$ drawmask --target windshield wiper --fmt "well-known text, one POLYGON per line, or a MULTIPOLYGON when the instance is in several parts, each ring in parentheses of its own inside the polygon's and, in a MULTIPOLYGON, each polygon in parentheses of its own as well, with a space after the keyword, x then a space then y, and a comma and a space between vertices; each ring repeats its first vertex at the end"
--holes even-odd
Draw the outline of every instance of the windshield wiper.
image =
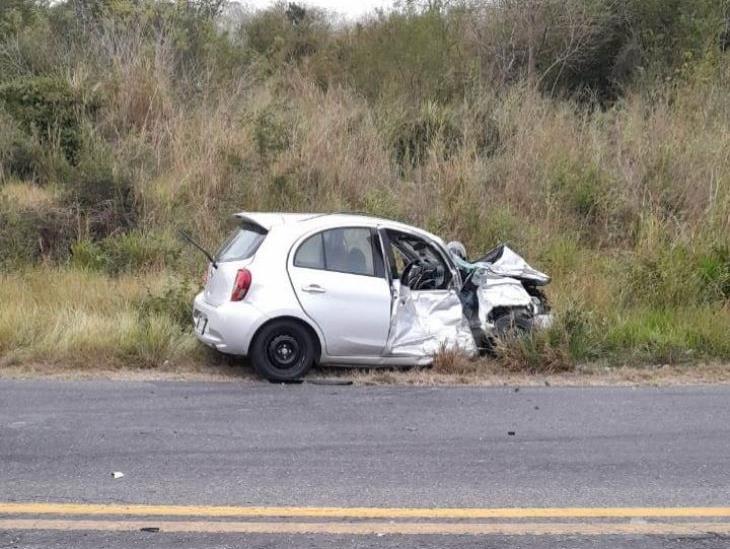
POLYGON ((214 268, 218 268, 217 263, 212 255, 189 235, 180 229, 178 232, 185 240, 203 253, 210 262, 214 268))

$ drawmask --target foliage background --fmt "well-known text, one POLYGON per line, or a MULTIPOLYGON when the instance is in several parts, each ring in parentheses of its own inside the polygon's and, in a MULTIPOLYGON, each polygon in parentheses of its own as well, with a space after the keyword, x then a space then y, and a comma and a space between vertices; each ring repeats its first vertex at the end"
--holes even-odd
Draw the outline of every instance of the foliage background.
POLYGON ((156 366, 162 363, 217 360, 194 342, 187 323, 189 303, 204 269, 204 260, 175 239, 176 229, 187 229, 212 248, 229 228, 228 215, 239 210, 366 211, 423 226, 447 239, 460 238, 474 256, 505 240, 554 278, 549 290, 560 320, 550 331, 503 350, 501 361, 506 367, 530 371, 568 369, 585 360, 617 364, 683 363, 730 358, 730 18, 727 0, 525 0, 404 2, 349 25, 319 10, 283 3, 254 14, 223 0, 69 0, 51 4, 43 0, 0 0, 0 364, 42 362, 156 366))

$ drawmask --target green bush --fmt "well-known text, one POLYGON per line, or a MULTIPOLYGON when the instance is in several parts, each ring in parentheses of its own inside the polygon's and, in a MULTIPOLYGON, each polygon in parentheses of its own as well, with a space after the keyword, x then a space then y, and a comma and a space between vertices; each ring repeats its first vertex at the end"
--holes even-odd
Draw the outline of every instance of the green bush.
POLYGON ((17 122, 0 107, 0 179, 12 176, 22 179, 32 179, 38 171, 38 160, 42 155, 39 143, 29 135, 21 130, 17 122))
POLYGON ((65 187, 69 194, 69 200, 85 209, 93 209, 110 202, 116 209, 119 215, 132 215, 133 211, 131 182, 127 174, 127 170, 116 161, 113 150, 110 144, 104 141, 102 137, 89 130, 81 132, 82 140, 77 154, 78 160, 77 164, 63 176, 65 187))
POLYGON ((468 71, 463 66, 459 45, 462 40, 458 17, 448 18, 437 2, 433 2, 431 8, 422 10, 415 8, 413 3, 401 10, 396 10, 358 25, 336 45, 337 51, 332 56, 340 67, 327 71, 330 75, 343 80, 373 102, 382 99, 410 98, 415 103, 430 101, 445 103, 463 94, 467 85, 468 71), (338 75, 337 68, 344 69, 344 74, 338 75))
POLYGON ((77 268, 96 270, 102 270, 110 274, 131 273, 165 266, 174 268, 180 256, 180 247, 178 242, 166 233, 151 233, 139 231, 132 232, 107 237, 97 242, 85 240, 75 243, 71 248, 71 264, 77 268))
POLYGON ((552 194, 568 213, 583 226, 584 236, 591 236, 595 230, 602 231, 611 203, 608 190, 611 186, 604 173, 596 166, 592 164, 586 164, 567 158, 562 158, 550 167, 548 192, 552 194))
POLYGON ((625 285, 623 292, 625 304, 641 303, 663 308, 701 304, 717 303, 728 298, 730 286, 730 264, 726 247, 712 247, 707 250, 697 250, 686 245, 657 245, 652 249, 627 259, 624 269, 625 285))
POLYGON ((140 317, 143 322, 155 317, 162 317, 167 318, 182 328, 189 328, 191 320, 191 304, 198 287, 189 279, 181 277, 175 280, 169 280, 165 287, 159 292, 155 293, 148 289, 146 295, 136 303, 135 307, 140 317))
POLYGON ((254 15, 245 24, 242 29, 248 47, 260 56, 266 58, 270 63, 270 68, 276 70, 280 64, 296 63, 318 51, 324 44, 327 38, 329 25, 325 16, 321 11, 293 3, 278 2, 273 6, 254 15))
POLYGON ((259 153, 264 159, 268 159, 289 147, 289 136, 287 126, 282 114, 283 107, 278 109, 267 108, 257 115, 254 121, 253 130, 253 135, 256 146, 259 153))
POLYGON ((53 205, 35 208, 20 207, 0 194, 0 269, 9 269, 41 260, 63 260, 68 257, 69 250, 76 234, 76 220, 72 211, 53 205))
POLYGON ((721 245, 715 245, 708 251, 698 257, 698 269, 701 282, 705 285, 706 290, 709 296, 719 299, 730 299, 730 246, 725 244, 721 245))
POLYGON ((66 79, 55 77, 25 77, 0 85, 0 103, 8 114, 14 118, 25 132, 37 135, 41 142, 47 145, 58 144, 71 164, 77 160, 81 142, 81 132, 79 118, 82 114, 92 114, 98 107, 98 103, 83 99, 79 93, 72 89, 66 79))
POLYGON ((0 12, 0 37, 5 36, 9 36, 15 33, 34 22, 40 12, 38 3, 34 0, 3 0, 2 10, 0 12))
POLYGON ((412 116, 406 116, 391 130, 394 155, 399 165, 403 167, 414 167, 423 163, 426 159, 430 151, 438 152, 442 158, 448 158, 460 147, 463 141, 463 135, 457 124, 455 115, 451 109, 430 101, 423 104, 419 112, 412 116))

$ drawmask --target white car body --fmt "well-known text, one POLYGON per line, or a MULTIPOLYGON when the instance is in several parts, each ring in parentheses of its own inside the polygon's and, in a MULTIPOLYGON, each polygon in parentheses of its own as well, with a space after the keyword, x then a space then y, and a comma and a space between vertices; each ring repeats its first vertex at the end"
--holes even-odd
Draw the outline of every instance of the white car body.
MULTIPOLYGON (((320 364, 377 365, 409 365, 428 364, 439 347, 458 347, 475 354, 476 348, 467 323, 462 314, 458 294, 461 282, 459 273, 439 237, 417 228, 389 220, 366 216, 347 214, 244 213, 235 215, 239 220, 259 227, 267 235, 250 258, 217 262, 217 267, 209 265, 206 287, 195 297, 193 317, 196 335, 200 341, 224 353, 236 355, 247 355, 254 339, 263 326, 276 319, 293 319, 306 325, 319 342, 316 362, 320 364), (298 266, 294 263, 295 253, 308 238, 321 232, 340 228, 363 228, 380 237, 381 252, 385 251, 384 233, 392 231, 422 239, 436 250, 448 269, 448 288, 413 291, 402 287, 393 274, 387 257, 381 257, 384 269, 381 277, 298 266), (250 286, 242 301, 231 301, 231 294, 239 269, 249 270, 251 277, 250 286)), ((377 261, 375 248, 373 262, 377 261)))

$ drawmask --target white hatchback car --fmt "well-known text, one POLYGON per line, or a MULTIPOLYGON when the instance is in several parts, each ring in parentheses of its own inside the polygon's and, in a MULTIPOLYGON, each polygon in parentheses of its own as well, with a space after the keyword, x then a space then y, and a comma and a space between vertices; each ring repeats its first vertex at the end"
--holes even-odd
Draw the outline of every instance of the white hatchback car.
POLYGON ((461 285, 460 273, 439 237, 417 228, 385 219, 349 214, 239 213, 239 225, 208 266, 206 286, 194 299, 193 323, 198 340, 224 353, 248 356, 259 374, 273 380, 288 380, 300 377, 314 364, 383 365, 406 365, 427 364, 441 345, 459 346, 472 353, 476 350, 469 326, 463 315, 458 295, 461 285), (400 282, 416 264, 429 264, 430 272, 427 282, 407 287, 400 282))

